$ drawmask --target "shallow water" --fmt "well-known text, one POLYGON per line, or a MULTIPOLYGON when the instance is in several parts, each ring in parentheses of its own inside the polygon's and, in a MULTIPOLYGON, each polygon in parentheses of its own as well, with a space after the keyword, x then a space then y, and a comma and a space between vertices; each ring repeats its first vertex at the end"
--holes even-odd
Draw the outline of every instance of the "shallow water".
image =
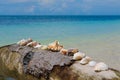
POLYGON ((108 64, 109 66, 120 70, 120 35, 119 37, 120 31, 120 16, 1 16, 0 19, 0 46, 14 43, 21 39, 30 37, 38 41, 43 44, 47 44, 55 40, 59 40, 61 44, 62 44, 66 47, 64 48, 79 48, 80 51, 84 52, 89 56, 90 56, 95 60, 99 62, 100 61, 102 61, 108 64))

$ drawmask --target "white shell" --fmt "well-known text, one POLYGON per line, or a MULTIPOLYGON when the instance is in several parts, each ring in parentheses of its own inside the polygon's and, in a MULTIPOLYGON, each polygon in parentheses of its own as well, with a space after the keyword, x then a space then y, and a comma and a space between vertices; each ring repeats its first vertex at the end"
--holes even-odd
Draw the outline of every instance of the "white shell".
POLYGON ((23 39, 19 41, 16 43, 19 44, 22 42, 25 42, 27 40, 23 39))
POLYGON ((73 60, 80 60, 85 57, 85 54, 81 52, 78 52, 73 55, 73 60))
POLYGON ((34 48, 41 48, 43 46, 39 44, 38 43, 35 47, 34 45, 34 48))
POLYGON ((91 59, 91 58, 87 56, 81 60, 80 63, 81 64, 83 65, 88 64, 91 59))
POLYGON ((26 40, 24 39, 23 39, 17 42, 18 45, 25 46, 29 43, 32 42, 32 39, 30 38, 26 40))
POLYGON ((89 64, 89 66, 93 67, 94 66, 98 63, 94 61, 90 61, 89 64))
POLYGON ((95 72, 98 72, 108 70, 108 65, 107 65, 103 62, 99 62, 99 64, 98 62, 94 68, 95 72))
POLYGON ((41 45, 41 49, 46 50, 48 49, 48 46, 46 45, 41 45))
POLYGON ((31 42, 26 45, 27 46, 33 45, 32 44, 33 42, 31 42))

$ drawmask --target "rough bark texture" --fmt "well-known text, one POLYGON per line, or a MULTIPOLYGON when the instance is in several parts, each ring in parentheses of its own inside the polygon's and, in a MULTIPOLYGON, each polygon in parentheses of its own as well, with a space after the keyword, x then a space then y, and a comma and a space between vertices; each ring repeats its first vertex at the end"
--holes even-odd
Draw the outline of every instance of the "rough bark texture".
POLYGON ((110 69, 107 71, 98 72, 94 72, 93 67, 89 67, 88 65, 81 65, 76 61, 77 62, 72 61, 72 57, 63 55, 58 52, 53 52, 45 50, 37 49, 31 48, 33 47, 20 46, 16 44, 14 44, 10 45, 4 46, 0 48, 0 63, 1 67, 0 71, 0 75, 3 75, 8 77, 12 77, 17 80, 120 80, 120 72, 114 69, 110 69))

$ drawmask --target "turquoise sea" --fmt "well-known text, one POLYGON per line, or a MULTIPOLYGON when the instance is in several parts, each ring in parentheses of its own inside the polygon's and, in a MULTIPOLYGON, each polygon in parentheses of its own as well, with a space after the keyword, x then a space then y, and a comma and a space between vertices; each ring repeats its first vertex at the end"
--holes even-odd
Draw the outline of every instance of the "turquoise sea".
POLYGON ((79 44, 81 41, 95 39, 99 37, 105 36, 109 36, 114 34, 117 36, 119 35, 120 29, 120 16, 0 16, 0 45, 10 44, 15 42, 23 38, 28 38, 30 37, 43 43, 47 43, 55 40, 59 40, 65 44, 70 43, 67 45, 70 45, 78 42, 79 44), (69 42, 73 41, 72 42, 72 43, 69 42))
POLYGON ((77 48, 82 51, 86 53, 89 56, 94 57, 92 58, 98 61, 103 61, 107 63, 110 66, 116 69, 119 69, 120 71, 120 16, 0 16, 0 46, 6 45, 7 44, 11 44, 16 42, 24 38, 33 38, 33 39, 38 41, 42 44, 47 44, 56 40, 60 41, 60 43, 64 45, 65 48, 77 48))

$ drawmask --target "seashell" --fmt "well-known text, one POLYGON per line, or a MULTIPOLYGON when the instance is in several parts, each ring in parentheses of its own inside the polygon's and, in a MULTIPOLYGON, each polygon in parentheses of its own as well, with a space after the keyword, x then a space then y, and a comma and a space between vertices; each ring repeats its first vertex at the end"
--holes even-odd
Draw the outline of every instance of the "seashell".
POLYGON ((84 65, 89 63, 91 60, 91 58, 87 56, 81 60, 80 63, 80 64, 84 65))
POLYGON ((30 38, 27 40, 23 39, 17 42, 17 44, 22 45, 20 46, 25 46, 30 42, 32 42, 32 39, 30 38))
POLYGON ((100 62, 96 64, 94 68, 94 71, 97 72, 104 71, 108 70, 108 64, 107 66, 104 62, 100 62))
POLYGON ((24 41, 27 41, 24 39, 21 40, 16 43, 19 44, 24 41))
POLYGON ((38 43, 35 47, 34 45, 34 48, 41 48, 43 46, 39 44, 38 43))
POLYGON ((67 49, 61 49, 60 52, 61 53, 64 55, 65 55, 69 52, 68 51, 67 49))
POLYGON ((49 44, 48 47, 49 50, 57 52, 60 51, 63 47, 61 44, 60 46, 58 41, 54 41, 54 42, 49 44))
POLYGON ((26 45, 30 47, 34 47, 40 44, 35 41, 32 42, 31 42, 26 45))
POLYGON ((33 41, 31 38, 28 38, 27 41, 27 43, 29 43, 33 41))
POLYGON ((46 50, 48 49, 48 46, 46 45, 41 45, 41 49, 46 50))
POLYGON ((27 40, 24 39, 20 41, 16 44, 18 44, 22 46, 26 46, 27 44, 27 40))
POLYGON ((81 52, 78 52, 74 54, 73 59, 74 60, 80 60, 85 57, 85 54, 81 52))
POLYGON ((33 47, 39 44, 37 41, 33 41, 32 45, 33 47))
POLYGON ((34 42, 31 42, 29 43, 25 46, 29 46, 32 47, 32 43, 34 42))
POLYGON ((25 46, 27 45, 27 42, 26 41, 23 41, 18 45, 25 46))
POLYGON ((66 55, 71 56, 72 56, 80 50, 73 48, 72 49, 68 49, 68 54, 66 55))
POLYGON ((87 64, 89 64, 89 66, 93 67, 94 66, 98 63, 94 61, 91 61, 87 64))

